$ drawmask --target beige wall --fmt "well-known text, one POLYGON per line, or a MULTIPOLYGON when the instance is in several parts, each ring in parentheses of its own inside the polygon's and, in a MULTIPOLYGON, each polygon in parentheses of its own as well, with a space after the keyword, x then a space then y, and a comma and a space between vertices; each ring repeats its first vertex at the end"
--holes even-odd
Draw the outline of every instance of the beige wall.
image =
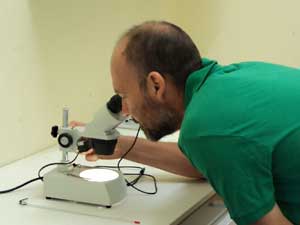
POLYGON ((182 24, 189 32, 199 47, 203 56, 214 58, 225 64, 235 62, 247 60, 259 60, 268 61, 300 67, 300 17, 299 12, 300 4, 300 0, 287 0, 283 1, 273 0, 207 0, 203 1, 189 0, 178 9, 184 15, 181 20, 182 24))
POLYGON ((279 1, 275 0, 254 1, 238 0, 208 0, 204 1, 190 0, 183 1, 177 0, 168 0, 164 1, 156 0, 114 0, 110 1, 98 0, 27 0, 22 1, 12 0, 1 0, 0 5, 0 25, 1 29, 0 42, 0 99, 2 104, 0 121, 1 125, 0 133, 2 140, 0 152, 0 166, 40 150, 54 143, 49 134, 51 125, 61 124, 61 108, 66 105, 70 107, 70 118, 85 121, 89 120, 98 106, 103 104, 112 93, 111 82, 109 74, 109 60, 115 42, 123 31, 134 24, 151 19, 164 19, 178 24, 188 31, 199 47, 203 56, 215 58, 222 63, 228 63, 246 60, 266 60, 300 67, 300 19, 298 13, 300 6, 300 1, 296 0, 279 1))
POLYGON ((0 42, 0 100, 1 104, 0 129, 1 142, 0 155, 0 165, 24 156, 43 147, 49 143, 46 129, 49 117, 48 113, 51 109, 47 106, 46 80, 46 76, 41 65, 40 56, 38 51, 37 40, 33 31, 29 6, 26 1, 18 1, 4 0, 0 2, 0 25, 1 29, 0 42))
POLYGON ((114 44, 123 31, 133 25, 149 19, 164 19, 173 21, 173 14, 170 6, 173 1, 165 1, 155 0, 149 1, 131 0, 127 1, 119 0, 106 1, 102 0, 37 0, 18 1, 14 0, 1 0, 0 5, 0 25, 1 29, 0 42, 0 99, 2 104, 0 121, 1 125, 0 133, 1 137, 0 160, 0 166, 38 151, 54 143, 50 136, 50 127, 55 124, 61 124, 61 110, 63 106, 70 106, 70 118, 85 121, 89 120, 96 109, 106 101, 109 96, 113 93, 109 73, 109 61, 114 44))

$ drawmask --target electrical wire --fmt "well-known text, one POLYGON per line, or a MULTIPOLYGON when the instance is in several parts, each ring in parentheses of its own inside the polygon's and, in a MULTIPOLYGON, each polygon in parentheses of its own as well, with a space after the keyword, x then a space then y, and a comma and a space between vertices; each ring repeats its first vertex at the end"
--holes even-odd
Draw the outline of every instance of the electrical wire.
MULTIPOLYGON (((153 175, 147 174, 145 174, 145 168, 136 166, 120 166, 121 161, 123 160, 128 153, 132 150, 135 145, 138 138, 139 133, 141 129, 141 127, 139 127, 138 131, 132 144, 126 152, 122 155, 118 161, 117 166, 95 166, 92 168, 117 168, 121 173, 121 168, 131 168, 140 169, 139 173, 123 173, 125 176, 128 175, 134 175, 138 176, 133 180, 129 181, 125 178, 126 185, 131 187, 136 190, 145 194, 150 194, 152 195, 157 193, 157 183, 156 179, 153 175), (154 190, 153 192, 149 192, 139 189, 141 188, 136 187, 137 182, 144 176, 149 177, 153 179, 154 183, 154 190)), ((16 190, 31 183, 39 180, 43 181, 43 176, 41 176, 41 172, 46 168, 50 166, 57 165, 68 165, 73 163, 73 166, 76 166, 76 164, 72 162, 75 162, 78 157, 80 153, 78 152, 74 158, 74 159, 68 162, 60 162, 50 163, 43 166, 39 169, 38 173, 38 177, 30 180, 24 183, 13 188, 1 191, 0 190, 0 194, 8 193, 16 190)))
POLYGON ((95 168, 103 168, 118 169, 121 171, 124 176, 138 176, 129 182, 128 179, 125 178, 126 185, 132 187, 132 188, 145 194, 149 194, 151 195, 156 194, 158 189, 157 187, 157 183, 156 179, 153 175, 147 174, 145 174, 145 169, 147 168, 135 166, 97 166, 92 167, 95 168), (144 176, 150 177, 153 179, 154 183, 154 191, 152 192, 148 192, 136 187, 135 184, 144 176), (125 173, 120 170, 121 169, 125 169, 128 168, 132 168, 141 170, 137 173, 125 173))
POLYGON ((77 158, 79 154, 79 152, 72 161, 64 163, 59 162, 55 163, 51 163, 44 166, 39 169, 38 173, 38 177, 36 178, 34 178, 22 184, 12 188, 6 190, 0 191, 0 194, 3 194, 11 192, 21 188, 22 187, 27 185, 31 183, 39 180, 43 181, 43 177, 40 174, 42 170, 49 166, 56 165, 65 165, 73 163, 77 158))
POLYGON ((32 179, 20 185, 13 188, 2 191, 0 191, 0 194, 3 194, 11 192, 16 190, 22 187, 38 180, 42 180, 42 178, 38 177, 33 179, 32 179))
POLYGON ((136 142, 138 138, 139 133, 141 129, 141 127, 139 127, 137 131, 137 133, 134 140, 132 144, 126 152, 122 155, 118 161, 117 166, 119 170, 119 168, 121 162, 125 157, 133 148, 136 143, 136 142))
POLYGON ((43 170, 48 167, 50 166, 57 165, 65 165, 72 164, 78 157, 80 153, 78 152, 74 158, 74 159, 68 162, 63 162, 65 163, 60 162, 52 163, 47 164, 40 168, 38 172, 38 177, 42 179, 44 178, 41 176, 42 169, 43 170))
MULTIPOLYGON (((147 174, 144 173, 145 169, 144 167, 143 170, 142 168, 139 174, 132 173, 130 174, 127 173, 127 175, 137 175, 139 176, 132 181, 128 181, 125 177, 125 179, 127 186, 129 186, 140 192, 145 193, 143 194, 148 194, 152 195, 157 193, 157 182, 155 177, 151 175, 147 174), (152 178, 154 183, 154 190, 153 192, 149 192, 142 190, 141 189, 136 187, 135 185, 143 176, 147 176, 152 178)), ((140 125, 137 131, 137 132, 137 133, 134 140, 132 144, 126 152, 122 155, 118 161, 117 166, 118 170, 121 171, 120 166, 121 161, 123 160, 128 153, 132 150, 135 145, 138 138, 139 133, 141 129, 140 125)))
POLYGON ((144 174, 141 176, 147 176, 152 178, 154 182, 154 189, 156 189, 152 192, 148 192, 136 187, 135 185, 131 184, 130 186, 136 190, 142 193, 152 195, 156 194, 158 189, 157 187, 157 183, 156 178, 152 175, 148 174, 144 174))
POLYGON ((142 193, 151 195, 156 194, 158 189, 157 186, 157 182, 155 177, 149 174, 145 174, 145 169, 147 168, 136 166, 120 166, 121 161, 125 158, 128 153, 132 150, 136 143, 138 138, 141 127, 139 127, 136 134, 133 142, 126 152, 122 155, 118 161, 117 166, 95 166, 92 168, 107 168, 118 169, 118 171, 122 172, 123 175, 127 176, 137 176, 136 178, 130 181, 129 180, 125 178, 126 185, 142 193), (153 179, 154 185, 154 191, 150 192, 139 189, 141 188, 136 187, 136 185, 143 176, 149 177, 153 179), (123 169, 124 168, 133 168, 141 170, 138 172, 140 173, 123 173, 121 169, 123 169))

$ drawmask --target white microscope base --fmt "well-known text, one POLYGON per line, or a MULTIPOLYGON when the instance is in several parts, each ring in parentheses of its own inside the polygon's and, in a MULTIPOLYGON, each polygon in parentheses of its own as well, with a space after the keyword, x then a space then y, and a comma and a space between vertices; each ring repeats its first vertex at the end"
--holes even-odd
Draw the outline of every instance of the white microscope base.
POLYGON ((57 199, 73 201, 78 202, 98 205, 103 206, 110 207, 114 204, 119 202, 126 197, 127 189, 123 175, 119 171, 115 171, 120 174, 118 177, 112 180, 99 182, 97 181, 90 181, 80 177, 79 174, 83 171, 92 168, 87 168, 78 166, 80 167, 72 167, 67 171, 63 171, 58 167, 45 174, 43 179, 44 183, 44 194, 46 198, 51 199, 57 199))

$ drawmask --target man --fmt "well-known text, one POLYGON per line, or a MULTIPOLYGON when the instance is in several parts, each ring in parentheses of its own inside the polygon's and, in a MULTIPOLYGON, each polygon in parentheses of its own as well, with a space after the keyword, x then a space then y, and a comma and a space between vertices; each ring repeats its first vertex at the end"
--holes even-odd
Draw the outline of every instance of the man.
MULTIPOLYGON (((146 22, 132 28, 121 37, 114 50, 111 62, 111 73, 114 90, 122 97, 123 114, 130 115, 138 122, 149 140, 139 139, 134 148, 126 157, 127 159, 157 167, 180 175, 198 178, 205 177, 224 200, 231 216, 237 224, 300 224, 300 70, 278 65, 256 62, 250 62, 221 66, 215 61, 202 58, 190 37, 177 26, 166 22, 146 22), (172 132, 181 129, 178 144, 154 142, 172 132)), ((107 157, 95 155, 92 149, 86 155, 87 160, 119 158, 134 140, 130 137, 120 137, 114 155, 107 157)))

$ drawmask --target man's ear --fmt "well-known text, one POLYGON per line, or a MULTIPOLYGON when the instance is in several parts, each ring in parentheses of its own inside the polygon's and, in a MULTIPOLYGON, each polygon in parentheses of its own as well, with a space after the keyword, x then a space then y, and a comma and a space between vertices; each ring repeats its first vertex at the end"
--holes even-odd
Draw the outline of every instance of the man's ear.
POLYGON ((166 80, 160 73, 153 71, 149 73, 147 77, 147 88, 148 94, 152 97, 161 101, 162 101, 165 94, 166 88, 166 80))

